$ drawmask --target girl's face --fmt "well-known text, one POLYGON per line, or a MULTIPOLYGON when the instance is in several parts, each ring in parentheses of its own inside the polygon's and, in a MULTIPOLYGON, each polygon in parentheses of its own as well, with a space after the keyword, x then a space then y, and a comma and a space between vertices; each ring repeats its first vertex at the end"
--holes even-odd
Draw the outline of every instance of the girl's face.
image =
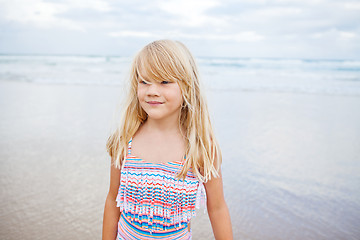
POLYGON ((157 120, 174 119, 178 119, 180 113, 180 109, 183 101, 181 90, 177 82, 164 81, 160 82, 147 78, 146 74, 141 74, 145 79, 139 78, 138 83, 137 94, 139 102, 144 111, 148 114, 148 117, 157 120))

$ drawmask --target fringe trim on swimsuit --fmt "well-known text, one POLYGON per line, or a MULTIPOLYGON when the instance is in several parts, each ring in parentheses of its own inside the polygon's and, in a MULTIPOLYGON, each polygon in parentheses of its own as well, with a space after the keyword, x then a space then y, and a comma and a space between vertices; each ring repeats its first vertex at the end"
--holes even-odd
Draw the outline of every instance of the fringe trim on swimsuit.
POLYGON ((188 223, 196 214, 195 209, 199 209, 202 205, 206 212, 206 195, 204 185, 190 171, 184 180, 175 178, 176 174, 182 167, 182 162, 172 162, 156 164, 144 162, 140 159, 130 157, 124 161, 121 176, 120 185, 116 201, 121 212, 125 212, 127 216, 131 216, 130 221, 150 231, 165 231, 168 229, 177 229, 181 227, 181 223, 188 223))

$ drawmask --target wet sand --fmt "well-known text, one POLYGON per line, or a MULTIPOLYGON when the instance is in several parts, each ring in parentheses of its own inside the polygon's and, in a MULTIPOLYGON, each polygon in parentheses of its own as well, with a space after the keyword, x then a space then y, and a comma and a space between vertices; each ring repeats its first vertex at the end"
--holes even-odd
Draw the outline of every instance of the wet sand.
MULTIPOLYGON (((268 92, 224 91, 209 90, 207 94, 215 128, 223 153, 223 170, 225 195, 231 214, 235 239, 358 239, 360 232, 358 225, 360 221, 360 164, 360 98, 355 96, 318 95, 268 92)), ((0 106, 1 110, 0 125, 0 172, 1 194, 0 234, 2 239, 101 239, 101 232, 103 208, 109 182, 109 168, 110 160, 106 152, 105 145, 122 92, 119 86, 53 85, 0 81, 0 106)), ((192 222, 194 239, 212 239, 211 227, 207 215, 201 210, 192 222)))

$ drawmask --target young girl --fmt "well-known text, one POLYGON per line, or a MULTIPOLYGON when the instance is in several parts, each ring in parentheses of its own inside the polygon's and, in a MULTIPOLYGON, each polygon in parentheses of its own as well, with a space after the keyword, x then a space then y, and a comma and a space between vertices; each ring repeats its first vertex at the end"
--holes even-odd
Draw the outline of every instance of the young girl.
POLYGON ((221 153, 212 128, 206 103, 200 88, 198 73, 194 59, 188 49, 180 42, 168 40, 161 40, 150 43, 146 46, 136 55, 132 64, 130 76, 131 86, 121 124, 118 128, 109 138, 107 144, 107 149, 112 159, 112 164, 110 178, 110 188, 105 204, 103 226, 103 240, 126 239, 191 239, 190 219, 195 215, 195 209, 206 202, 207 211, 210 219, 215 239, 232 239, 232 230, 229 212, 224 197, 220 165, 221 161, 221 153))

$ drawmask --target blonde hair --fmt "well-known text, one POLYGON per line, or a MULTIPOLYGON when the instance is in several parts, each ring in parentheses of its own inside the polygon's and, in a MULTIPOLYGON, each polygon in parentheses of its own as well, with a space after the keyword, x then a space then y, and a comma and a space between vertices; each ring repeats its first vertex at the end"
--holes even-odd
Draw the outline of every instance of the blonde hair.
POLYGON ((128 143, 140 126, 147 118, 147 114, 141 107, 137 97, 137 89, 139 80, 141 73, 145 71, 147 76, 156 81, 172 81, 177 82, 181 90, 183 98, 183 105, 180 111, 179 127, 185 130, 184 136, 187 142, 186 157, 185 163, 177 177, 184 179, 190 167, 200 181, 207 182, 213 176, 218 178, 220 166, 222 160, 221 153, 218 143, 214 135, 206 102, 200 89, 199 76, 195 61, 192 55, 185 45, 178 41, 166 40, 159 40, 146 45, 134 58, 131 68, 130 75, 130 89, 126 100, 124 112, 119 126, 110 136, 107 142, 107 151, 112 158, 116 167, 120 168, 127 153, 128 143))

